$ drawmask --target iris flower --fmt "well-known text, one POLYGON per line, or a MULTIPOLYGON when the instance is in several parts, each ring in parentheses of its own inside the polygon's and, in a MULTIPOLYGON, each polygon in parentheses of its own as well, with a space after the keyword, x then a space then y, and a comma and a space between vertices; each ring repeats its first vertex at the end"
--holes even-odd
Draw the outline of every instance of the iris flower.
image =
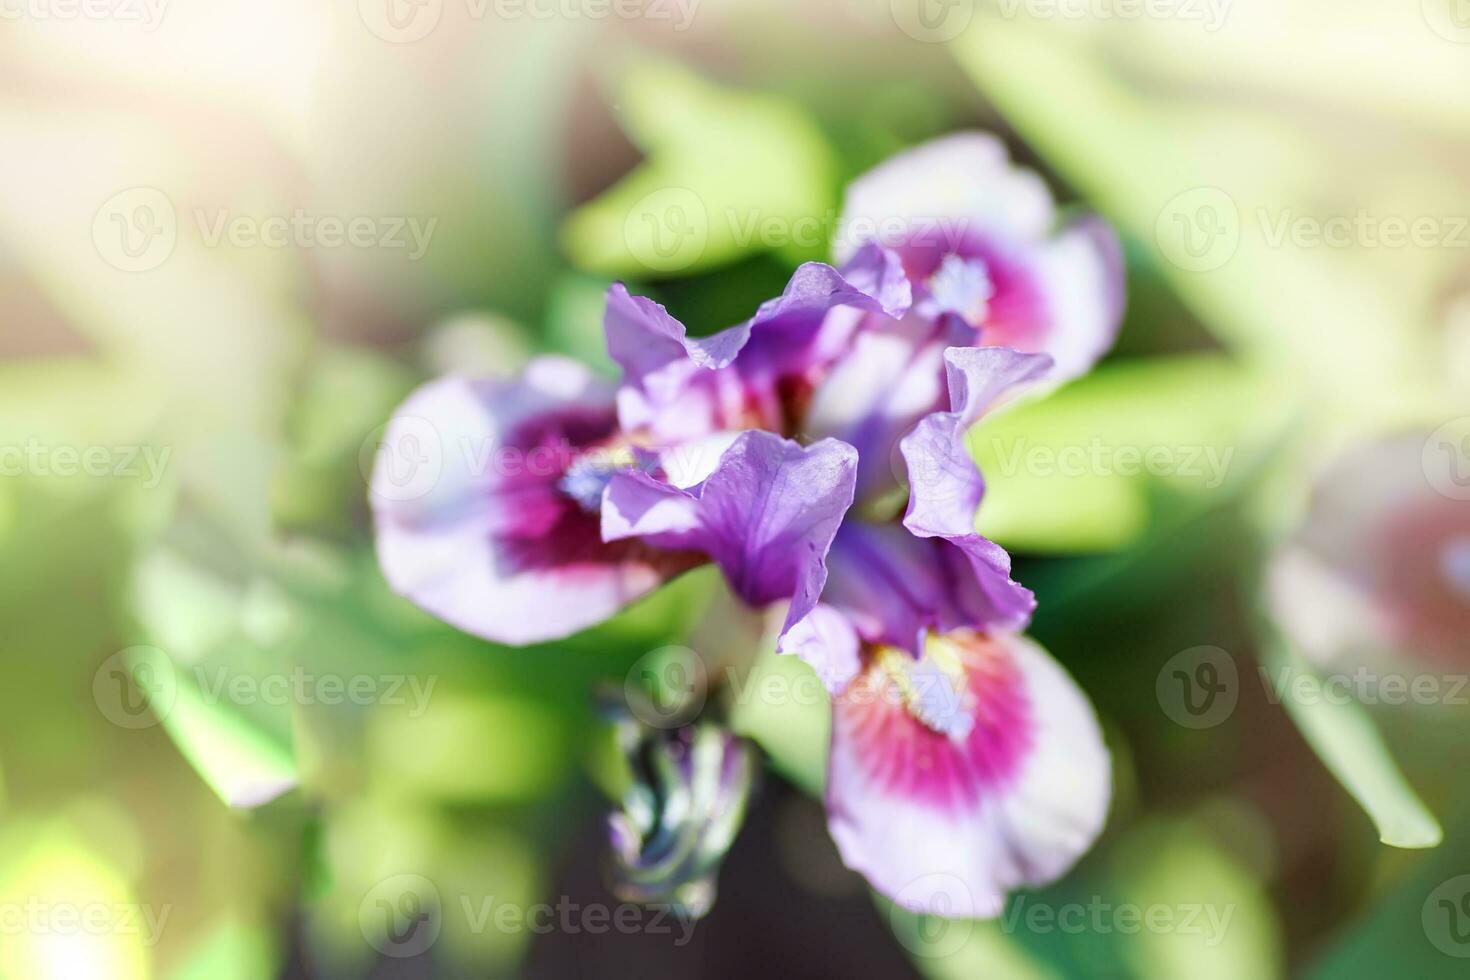
POLYGON ((1370 664, 1380 667, 1409 664, 1440 671, 1462 669, 1470 660, 1470 486, 1459 447, 1434 442, 1423 432, 1409 431, 1360 444, 1334 459, 1319 478, 1306 516, 1290 539, 1277 549, 1270 567, 1268 594, 1273 614, 1304 654, 1321 666, 1339 668, 1370 664))
POLYGON ((826 797, 831 830, 843 859, 879 891, 913 910, 962 917, 997 916, 1009 890, 1059 877, 1091 845, 1103 825, 1110 793, 1110 765, 1095 713, 1068 674, 1022 632, 1036 602, 1012 577, 1009 556, 973 528, 984 485, 964 442, 969 427, 1005 401, 1082 374, 1111 345, 1122 310, 1117 242, 1102 221, 1087 217, 1059 227, 1053 200, 1036 174, 1013 166, 999 141, 967 133, 918 147, 883 164, 851 185, 837 231, 836 266, 810 262, 748 320, 711 336, 694 337, 660 305, 613 285, 604 317, 608 349, 623 375, 614 389, 566 359, 538 358, 517 381, 439 380, 414 393, 391 422, 373 493, 380 564, 393 588, 457 627, 504 644, 550 640, 586 628, 697 563, 716 563, 734 594, 754 609, 785 609, 776 647, 809 663, 832 694, 833 723, 826 797), (394 448, 408 431, 433 431, 439 477, 425 494, 406 500, 386 484, 394 448))

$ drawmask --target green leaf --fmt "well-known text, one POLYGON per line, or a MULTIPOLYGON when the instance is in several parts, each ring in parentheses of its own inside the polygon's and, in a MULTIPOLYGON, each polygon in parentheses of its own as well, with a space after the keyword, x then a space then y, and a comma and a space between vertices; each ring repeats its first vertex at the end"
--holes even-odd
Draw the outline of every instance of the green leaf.
POLYGON ((985 921, 951 920, 917 916, 880 899, 897 941, 909 952, 917 969, 930 980, 958 980, 973 977, 1001 980, 1050 980, 1073 976, 1127 976, 1143 980, 1269 978, 1283 976, 1281 932, 1260 875, 1221 847, 1197 820, 1155 821, 1134 826, 1050 887, 1013 893, 999 917, 985 921))
POLYGON ((1228 500, 1264 457, 1290 412, 1289 404, 1272 396, 1264 378, 1223 356, 1197 355, 1108 364, 1044 398, 1023 402, 982 421, 970 434, 970 444, 988 485, 979 513, 979 529, 1006 546, 1037 552, 1068 552, 1118 549, 1137 541, 1150 527, 1162 500, 1176 501, 1195 512, 1228 500))
POLYGON ((168 975, 169 980, 239 980, 269 975, 274 971, 275 941, 268 931, 235 915, 226 915, 209 928, 191 947, 182 963, 168 975))
POLYGON ((556 280, 549 292, 545 322, 545 338, 548 345, 557 352, 576 358, 607 376, 617 377, 619 370, 608 354, 603 329, 603 314, 608 283, 606 279, 568 273, 556 280))
POLYGON ((730 711, 731 726, 737 733, 755 740, 768 755, 775 769, 809 794, 819 795, 825 783, 827 753, 830 735, 831 713, 821 682, 807 664, 795 656, 777 654, 771 645, 761 651, 733 696, 734 703, 730 711))
MULTIPOLYGON (((1442 292, 1462 261, 1453 248, 1389 246, 1351 228, 1344 246, 1296 236, 1290 227, 1300 219, 1321 229, 1329 219, 1409 218, 1460 213, 1465 197, 1456 162, 1434 151, 1440 140, 1463 129, 1464 110, 1434 96, 1435 83, 1455 72, 1452 49, 1428 30, 1384 32, 1367 9, 1343 17, 1382 42, 1369 59, 1324 49, 1311 19, 1232 18, 1229 31, 1209 33, 1198 22, 1091 23, 1085 31, 1060 22, 983 12, 952 48, 965 68, 1029 143, 1154 262, 1182 299, 1228 345, 1277 372, 1280 386, 1311 391, 1317 402, 1349 417, 1422 412, 1454 396, 1434 346, 1441 341, 1442 292), (1372 153, 1351 153, 1341 135, 1387 126, 1398 136, 1375 142, 1372 153), (1404 64, 1413 64, 1417 95, 1405 86, 1404 64), (1303 65, 1320 57, 1316 72, 1303 65)), ((1338 19, 1333 29, 1345 33, 1354 29, 1338 19)))
MULTIPOLYGON (((176 669, 173 682, 145 686, 153 710, 181 753, 221 800, 231 807, 252 808, 268 803, 296 786, 299 776, 290 749, 233 709, 217 702, 176 669)), ((155 650, 150 666, 159 667, 160 652, 155 650)))
POLYGON ((486 693, 475 698, 450 691, 434 697, 434 676, 405 685, 407 708, 395 711, 377 710, 368 722, 368 749, 375 777, 385 792, 407 798, 418 796, 450 801, 520 801, 542 797, 563 780, 570 750, 563 720, 546 706, 528 698, 486 693), (474 753, 463 753, 464 746, 478 746, 474 753))
POLYGON ((628 134, 648 158, 603 195, 573 212, 563 226, 562 242, 574 265, 601 276, 642 278, 688 274, 730 262, 750 252, 774 248, 797 259, 825 256, 835 195, 833 153, 818 126, 798 108, 776 97, 720 89, 678 65, 644 60, 631 65, 619 81, 616 101, 628 134))
MULTIPOLYGON (((1400 848, 1430 848, 1439 845, 1443 836, 1440 825, 1405 780, 1365 710, 1358 704, 1319 698, 1310 700, 1294 698, 1287 692, 1282 698, 1283 706, 1321 760, 1372 819, 1383 843, 1400 848)), ((1279 637, 1265 645, 1268 669, 1282 676, 1315 674, 1311 665, 1279 637)))
POLYGON ((1442 849, 1403 874, 1396 875, 1383 893, 1372 895, 1372 902, 1359 921, 1346 924, 1339 939, 1329 945, 1301 975, 1312 980, 1376 980, 1388 976, 1414 977, 1418 980, 1447 980, 1465 977, 1465 956, 1470 953, 1470 943, 1463 938, 1462 914, 1456 906, 1470 890, 1470 880, 1460 873, 1470 866, 1470 827, 1463 822, 1451 828, 1442 849))

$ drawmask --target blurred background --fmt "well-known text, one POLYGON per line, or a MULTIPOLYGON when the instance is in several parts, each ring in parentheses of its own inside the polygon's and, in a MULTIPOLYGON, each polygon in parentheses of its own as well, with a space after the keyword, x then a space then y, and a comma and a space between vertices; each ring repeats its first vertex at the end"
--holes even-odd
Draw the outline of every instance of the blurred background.
MULTIPOLYGON (((1384 5, 1366 0, 392 0, 0 0, 0 900, 0 978, 748 976, 1103 977, 1462 976, 1470 949, 1465 660, 1393 660, 1345 697, 1297 696, 1272 678, 1315 676, 1286 622, 1263 601, 1268 570, 1310 510, 1312 485, 1342 452, 1405 431, 1430 452, 1470 453, 1470 7, 1459 0, 1384 5), (389 413, 415 384, 444 371, 509 375, 536 351, 560 351, 612 373, 601 342, 602 291, 621 278, 703 333, 740 321, 826 245, 846 181, 905 146, 965 127, 993 130, 1071 206, 1101 212, 1124 238, 1130 303, 1118 346, 1092 375, 980 427, 973 444, 990 482, 980 526, 1010 548, 1041 605, 1032 631, 1077 678, 1099 710, 1115 760, 1114 804, 1103 839, 1072 874, 988 923, 914 921, 877 898, 837 860, 819 803, 826 706, 742 702, 731 717, 770 757, 710 916, 697 925, 623 907, 606 886, 604 815, 626 775, 591 694, 601 680, 620 686, 652 650, 690 643, 719 607, 718 577, 696 572, 600 628, 540 649, 501 650, 435 621, 388 592, 372 557, 365 474, 389 413), (1386 678, 1430 678, 1425 697, 1388 697, 1386 678), (1115 466, 1120 447, 1153 463, 1115 466)), ((1464 603, 1469 529, 1442 551, 1464 603)), ((791 681, 806 667, 761 653, 754 670, 791 681)), ((1441 495, 1464 510, 1467 469, 1441 495)))

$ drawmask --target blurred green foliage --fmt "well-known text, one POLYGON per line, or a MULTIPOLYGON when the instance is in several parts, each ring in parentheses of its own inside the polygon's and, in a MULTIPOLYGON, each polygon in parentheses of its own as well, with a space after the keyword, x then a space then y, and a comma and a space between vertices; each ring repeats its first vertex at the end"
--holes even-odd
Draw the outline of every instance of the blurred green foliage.
MULTIPOLYGON (((720 586, 697 572, 586 635, 528 650, 499 649, 449 629, 388 592, 372 556, 363 476, 384 420, 414 384, 441 371, 510 372, 533 350, 563 351, 608 371, 598 316, 608 279, 625 278, 704 334, 746 316, 801 260, 818 257, 844 181, 904 145, 964 126, 1000 129, 1067 200, 1099 210, 1124 233, 1133 301, 1117 358, 1045 400, 1015 405, 971 434, 990 484, 980 526, 1017 551, 1021 578, 1039 593, 1036 632, 1096 701, 1117 760, 1117 800, 1105 840, 1071 877, 1012 906, 1018 917, 946 932, 892 913, 896 939, 926 976, 1278 976, 1316 960, 1316 976, 1455 976, 1456 963, 1424 940, 1425 895, 1463 864, 1464 823, 1446 818, 1447 849, 1415 855, 1383 849, 1350 797, 1320 774, 1315 747, 1396 844, 1427 844, 1436 814, 1465 812, 1452 756, 1461 719, 1345 714, 1304 721, 1306 741, 1247 684, 1236 717, 1212 732, 1183 731, 1158 709, 1154 677, 1174 652, 1202 642, 1230 647, 1247 673, 1257 658, 1256 561, 1305 491, 1310 464, 1342 441, 1453 405, 1436 305, 1459 256, 1274 250, 1244 235, 1237 256, 1209 275, 1172 265, 1154 227, 1172 195, 1200 186, 1224 188, 1244 213, 1306 201, 1392 212, 1463 207, 1463 105, 1443 53, 1396 33, 1381 45, 1371 14, 1299 3, 1292 31, 1257 10, 1214 43, 1162 24, 1040 24, 979 5, 973 26, 944 48, 895 36, 883 10, 831 44, 830 28, 709 4, 721 36, 675 58, 564 23, 458 37, 444 48, 359 44, 360 24, 309 21, 334 43, 316 56, 318 107, 255 90, 277 75, 249 60, 235 99, 250 121, 213 149, 192 136, 220 107, 218 90, 182 91, 165 56, 140 67, 0 41, 22 86, 0 106, 0 132, 16 152, 0 182, 0 300, 27 338, 0 366, 0 444, 127 447, 168 455, 160 475, 0 477, 0 598, 8 656, 0 697, 0 896, 172 910, 156 944, 121 932, 66 941, 5 936, 0 977, 256 978, 304 960, 326 977, 366 973, 376 958, 358 912, 379 882, 406 871, 431 877, 445 894, 542 901, 620 774, 589 694, 662 644, 689 642, 720 586), (127 275, 101 261, 88 234, 99 200, 135 184, 165 187, 181 211, 206 202, 441 215, 441 233, 420 265, 370 256, 204 247, 187 233, 162 268, 127 275), (1177 473, 1047 475, 1015 452, 1101 445, 1230 453, 1221 483, 1177 473), (1230 908, 1224 941, 1170 931, 1030 928, 1025 909, 1098 905, 1230 908), (299 676, 402 680, 403 700, 218 698, 214 684, 299 676), (130 729, 108 718, 112 657, 148 645, 123 660, 163 722, 130 729), (1318 26, 1346 21, 1366 62, 1316 61, 1318 26), (91 66, 88 85, 32 104, 55 81, 53 63, 91 66), (92 90, 147 91, 159 107, 92 106, 92 90), (767 235, 765 221, 819 230, 814 242, 767 235), (659 223, 694 199, 681 229, 659 223)), ((734 706, 733 723, 768 750, 776 776, 819 793, 828 720, 822 706, 751 701, 734 706)), ((449 918, 439 949, 454 970, 500 976, 522 964, 534 937, 449 918)), ((807 668, 760 650, 745 682, 793 685, 807 668)), ((190 41, 169 54, 200 78, 224 55, 190 41)))

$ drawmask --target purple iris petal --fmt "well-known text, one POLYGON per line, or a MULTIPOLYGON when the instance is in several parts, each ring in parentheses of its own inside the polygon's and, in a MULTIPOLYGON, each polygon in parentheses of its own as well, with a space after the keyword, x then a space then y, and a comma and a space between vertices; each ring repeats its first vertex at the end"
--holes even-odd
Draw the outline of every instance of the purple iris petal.
POLYGON ((605 480, 614 468, 616 431, 611 392, 578 363, 558 358, 540 358, 516 381, 445 378, 418 389, 393 416, 376 461, 371 492, 379 564, 392 589, 460 629, 499 642, 523 644, 558 638, 597 623, 697 562, 697 556, 659 552, 635 540, 605 544, 599 537, 599 518, 576 493, 589 481, 605 480))
POLYGON ((956 539, 917 537, 899 525, 849 521, 839 531, 828 558, 829 579, 821 600, 847 615, 865 644, 899 647, 916 655, 930 630, 979 629, 1018 629, 1024 627, 1036 605, 1033 593, 1010 579, 1010 559, 1003 549, 977 534, 956 539))
POLYGON ((974 332, 972 343, 1049 353, 1055 361, 1053 380, 1064 380, 1083 374, 1112 344, 1122 317, 1124 276, 1119 242, 1105 222, 1086 216, 1057 229, 1053 197, 1036 174, 1010 163, 1003 143, 985 134, 967 133, 937 140, 896 156, 858 179, 848 189, 837 238, 839 257, 859 244, 876 240, 897 251, 914 286, 914 310, 930 320, 948 311, 964 317, 974 332))
POLYGON ((908 479, 910 495, 904 525, 919 537, 960 537, 974 533, 974 517, 984 491, 984 481, 970 454, 964 436, 987 410, 1020 386, 1044 378, 1053 364, 1047 355, 1027 354, 1005 348, 955 348, 944 351, 950 410, 929 415, 899 442, 908 479))
POLYGON ((607 542, 637 537, 663 549, 700 551, 720 565, 735 592, 752 605, 761 606, 790 599, 786 630, 800 621, 814 608, 827 580, 826 559, 833 538, 852 500, 857 453, 850 447, 831 439, 806 448, 762 430, 743 433, 731 444, 704 483, 683 490, 638 471, 624 471, 612 477, 604 497, 601 534, 607 542))
POLYGON ((857 676, 862 666, 860 637, 850 618, 840 609, 825 603, 818 603, 808 614, 789 628, 778 646, 778 652, 797 656, 811 667, 829 692, 840 693, 857 676))
POLYGON ((814 261, 798 268, 781 296, 765 302, 751 319, 707 338, 689 338, 686 328, 654 301, 629 295, 620 283, 610 288, 605 326, 610 356, 624 369, 623 387, 619 394, 619 417, 626 431, 648 431, 661 440, 687 440, 718 429, 764 428, 790 434, 818 373, 847 346, 853 317, 828 319, 833 310, 901 316, 912 294, 897 257, 873 245, 859 251, 841 270, 814 261))
POLYGON ((900 322, 873 316, 857 331, 847 350, 817 387, 803 422, 803 431, 809 438, 836 437, 856 447, 860 455, 857 498, 864 502, 883 497, 898 485, 891 462, 899 440, 923 416, 945 407, 942 356, 946 343, 938 324, 911 315, 900 322))
POLYGON ((876 659, 834 703, 826 798, 831 831, 845 864, 864 874, 875 888, 909 910, 952 917, 990 917, 1000 914, 1010 890, 1054 881, 1092 844, 1103 827, 1110 799, 1110 761, 1097 718, 1076 684, 1046 652, 1024 637, 960 632, 932 639, 923 660, 876 659), (965 704, 971 724, 945 731, 924 720, 913 702, 937 690, 965 704))

